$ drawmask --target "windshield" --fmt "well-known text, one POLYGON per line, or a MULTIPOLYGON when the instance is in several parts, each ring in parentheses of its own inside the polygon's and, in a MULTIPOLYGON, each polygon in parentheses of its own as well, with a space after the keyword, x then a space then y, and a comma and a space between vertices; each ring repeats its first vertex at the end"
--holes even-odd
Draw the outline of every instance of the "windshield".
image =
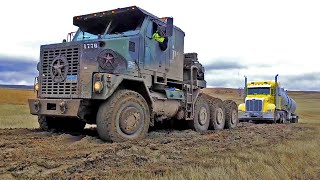
POLYGON ((80 21, 77 25, 79 28, 73 40, 74 41, 78 41, 94 39, 98 39, 99 35, 103 38, 110 38, 122 36, 129 36, 133 35, 138 34, 143 22, 144 18, 144 16, 138 16, 134 14, 131 15, 127 14, 120 14, 113 16, 96 18, 88 19, 87 20, 82 22, 80 21))
POLYGON ((270 94, 270 87, 259 87, 255 88, 248 88, 248 95, 263 94, 270 94))
POLYGON ((78 30, 75 35, 73 41, 79 41, 86 40, 97 39, 98 37, 99 36, 86 32, 84 32, 79 29, 78 30))

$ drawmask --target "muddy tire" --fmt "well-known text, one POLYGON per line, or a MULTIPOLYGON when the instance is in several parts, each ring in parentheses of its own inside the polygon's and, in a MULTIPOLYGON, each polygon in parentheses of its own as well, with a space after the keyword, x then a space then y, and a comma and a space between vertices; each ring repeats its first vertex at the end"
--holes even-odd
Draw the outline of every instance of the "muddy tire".
POLYGON ((150 111, 147 103, 143 97, 139 93, 129 90, 118 90, 105 102, 100 105, 97 115, 96 124, 97 122, 97 130, 100 138, 106 141, 117 142, 121 142, 131 140, 136 140, 141 139, 145 137, 148 131, 150 122, 150 111))
POLYGON ((52 125, 52 120, 48 117, 41 115, 39 115, 38 118, 38 122, 41 130, 47 131, 51 131, 53 127, 52 127, 51 123, 52 125))
POLYGON ((222 100, 217 98, 211 98, 212 101, 210 103, 210 113, 211 117, 210 124, 210 128, 215 130, 219 130, 224 128, 225 124, 225 113, 223 107, 222 100))
POLYGON ((225 128, 230 129, 237 127, 237 126, 239 122, 238 115, 238 107, 236 103, 234 101, 230 100, 226 100, 222 102, 225 110, 225 128))
POLYGON ((189 127, 197 131, 198 132, 204 132, 208 130, 210 121, 210 108, 208 103, 204 97, 200 94, 197 99, 194 109, 194 116, 193 120, 189 121, 189 127))

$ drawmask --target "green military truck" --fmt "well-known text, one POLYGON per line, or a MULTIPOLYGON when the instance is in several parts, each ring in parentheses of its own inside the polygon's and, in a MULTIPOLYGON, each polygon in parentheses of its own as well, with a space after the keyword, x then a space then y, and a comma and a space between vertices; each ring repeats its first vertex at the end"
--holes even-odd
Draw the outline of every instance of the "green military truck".
POLYGON ((225 101, 202 94, 201 89, 207 87, 204 78, 204 68, 198 61, 196 53, 184 53, 184 32, 173 24, 173 18, 159 18, 136 6, 117 9, 73 17, 73 24, 79 28, 74 34, 69 33, 68 38, 61 43, 41 46, 40 59, 38 66, 39 75, 35 80, 36 99, 29 99, 30 114, 37 115, 41 129, 49 131, 78 131, 83 130, 85 124, 96 124, 98 133, 101 139, 115 142, 141 139, 147 134, 149 127, 154 126, 156 121, 164 121, 170 119, 181 121, 187 121, 191 128, 200 132, 206 131, 210 128, 215 129, 231 128, 236 127, 238 120, 236 103, 230 100, 225 101))

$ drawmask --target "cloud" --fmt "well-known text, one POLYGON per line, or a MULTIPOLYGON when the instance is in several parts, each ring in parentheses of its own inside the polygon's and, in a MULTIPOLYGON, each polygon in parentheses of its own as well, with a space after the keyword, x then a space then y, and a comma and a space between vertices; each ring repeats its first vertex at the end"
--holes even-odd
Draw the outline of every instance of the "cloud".
MULTIPOLYGON (((320 72, 308 72, 310 73, 306 73, 291 75, 279 75, 278 79, 282 87, 289 90, 313 91, 320 91, 320 72)), ((235 88, 244 87, 244 78, 239 76, 235 70, 230 71, 224 70, 226 71, 219 71, 219 73, 213 74, 207 74, 206 78, 207 82, 208 87, 224 87, 235 88)), ((269 80, 274 80, 274 76, 266 75, 256 75, 254 76, 248 76, 248 81, 269 80)))
POLYGON ((285 89, 300 90, 305 90, 320 91, 320 72, 312 72, 308 73, 293 75, 285 75, 282 77, 280 77, 280 83, 282 80, 282 84, 285 89))
POLYGON ((206 71, 217 70, 228 70, 241 69, 245 69, 246 67, 245 65, 241 64, 241 58, 238 58, 227 57, 223 58, 218 58, 214 59, 211 63, 205 64, 204 65, 206 71))
POLYGON ((10 57, 0 56, 0 84, 22 85, 32 85, 34 80, 34 78, 37 74, 38 73, 36 68, 37 64, 35 60, 27 58, 17 57, 10 57))

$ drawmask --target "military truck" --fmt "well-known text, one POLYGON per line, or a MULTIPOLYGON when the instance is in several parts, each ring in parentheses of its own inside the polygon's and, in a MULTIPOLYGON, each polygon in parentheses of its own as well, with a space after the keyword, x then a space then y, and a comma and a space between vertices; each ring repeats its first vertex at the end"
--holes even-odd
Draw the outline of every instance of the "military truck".
POLYGON ((245 102, 239 105, 238 109, 239 111, 239 121, 267 121, 277 123, 287 123, 291 122, 294 123, 298 122, 299 116, 295 113, 296 109, 296 104, 294 100, 288 96, 283 87, 282 89, 278 80, 278 75, 276 75, 274 81, 259 81, 247 82, 247 77, 245 77, 245 102))
POLYGON ((206 87, 206 82, 204 78, 205 69, 197 59, 197 53, 184 53, 184 32, 173 24, 173 17, 159 18, 136 6, 117 9, 73 17, 73 24, 79 28, 75 33, 69 33, 68 38, 61 43, 41 46, 40 59, 38 65, 39 75, 35 80, 36 99, 29 99, 30 114, 37 115, 40 126, 43 130, 68 131, 81 131, 86 124, 96 124, 99 137, 106 141, 121 141, 142 139, 147 134, 149 127, 155 126, 155 122, 161 122, 169 119, 179 121, 186 121, 193 130, 203 132, 211 128, 215 129, 232 128, 237 127, 238 119, 236 102, 229 100, 225 101, 202 94, 201 89, 206 87), (162 43, 153 37, 156 32, 163 39, 162 43))

